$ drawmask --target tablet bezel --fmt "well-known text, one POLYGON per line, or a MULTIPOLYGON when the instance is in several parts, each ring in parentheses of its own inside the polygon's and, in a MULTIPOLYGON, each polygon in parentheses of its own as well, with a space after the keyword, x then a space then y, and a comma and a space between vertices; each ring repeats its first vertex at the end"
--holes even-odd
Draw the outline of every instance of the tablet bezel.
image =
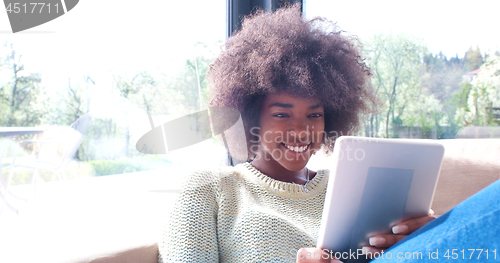
MULTIPOLYGON (((351 244, 351 241, 360 210, 360 206, 363 195, 369 185, 365 185, 370 167, 413 170, 413 175, 410 186, 407 192, 407 198, 403 214, 395 220, 394 216, 388 220, 388 215, 376 215, 372 222, 384 222, 387 228, 386 232, 390 232, 390 227, 398 222, 417 217, 427 215, 435 191, 444 153, 444 147, 436 141, 411 139, 387 139, 347 136, 343 136, 336 139, 333 155, 328 159, 334 162, 327 188, 322 219, 318 236, 317 247, 338 252, 347 252, 361 248, 362 243, 351 244)), ((376 230, 372 229, 363 234, 368 242, 369 236, 384 232, 384 230, 376 230)), ((378 189, 367 189, 372 192, 378 189)))

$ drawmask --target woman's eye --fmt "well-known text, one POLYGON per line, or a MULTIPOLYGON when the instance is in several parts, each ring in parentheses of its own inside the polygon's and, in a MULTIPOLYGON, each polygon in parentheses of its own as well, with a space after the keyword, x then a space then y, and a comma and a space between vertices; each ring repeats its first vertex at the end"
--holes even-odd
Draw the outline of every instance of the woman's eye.
POLYGON ((309 117, 318 118, 318 117, 322 117, 324 115, 320 113, 315 113, 310 115, 309 116, 309 117))
POLYGON ((280 118, 284 118, 290 116, 288 114, 280 113, 279 114, 275 114, 272 116, 280 118))

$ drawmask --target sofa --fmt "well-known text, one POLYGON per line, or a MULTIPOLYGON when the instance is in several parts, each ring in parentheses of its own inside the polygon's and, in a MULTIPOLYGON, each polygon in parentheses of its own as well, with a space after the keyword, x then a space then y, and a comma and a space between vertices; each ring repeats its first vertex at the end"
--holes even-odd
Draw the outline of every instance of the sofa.
MULTIPOLYGON (((37 185, 35 204, 26 204, 20 215, 10 215, 4 211, 0 218, 0 262, 39 262, 118 263, 157 262, 157 243, 160 239, 163 225, 175 201, 175 197, 179 191, 180 179, 176 175, 181 174, 184 168, 174 168, 167 170, 162 170, 51 182, 37 185)), ((432 207, 437 216, 443 214, 468 197, 500 178, 500 139, 451 139, 438 141, 445 146, 445 154, 432 207)), ((33 190, 27 186, 16 186, 14 190, 20 195, 33 190)))

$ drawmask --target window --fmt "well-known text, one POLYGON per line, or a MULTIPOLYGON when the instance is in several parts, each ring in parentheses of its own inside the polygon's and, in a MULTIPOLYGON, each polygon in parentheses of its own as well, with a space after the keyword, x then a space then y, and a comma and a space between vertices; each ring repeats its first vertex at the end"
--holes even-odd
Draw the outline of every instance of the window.
MULTIPOLYGON (((152 128, 147 114, 150 113, 155 127, 183 115, 206 109, 208 89, 204 76, 210 62, 216 56, 225 37, 225 1, 142 1, 134 4, 121 1, 81 2, 65 15, 34 28, 12 34, 9 27, 7 15, 2 12, 2 30, 9 33, 3 34, 0 53, 3 62, 0 71, 0 111, 0 127, 40 127, 53 130, 53 126, 67 126, 87 112, 91 112, 93 118, 76 156, 77 164, 68 166, 68 170, 76 170, 76 174, 69 172, 68 176, 108 175, 179 166, 193 168, 214 163, 218 164, 227 157, 224 153, 210 154, 205 152, 218 142, 212 140, 165 155, 151 155, 139 153, 135 148, 137 140, 152 128)), ((29 176, 13 176, 12 185, 29 182, 29 176)), ((33 145, 25 145, 25 157, 34 151, 33 145)), ((16 141, 32 139, 33 135, 15 136, 16 141)), ((50 173, 42 173, 42 179, 49 180, 56 178, 50 173)), ((15 172, 23 175, 22 168, 15 172)), ((43 138, 39 133, 36 138, 43 138)))
POLYGON ((307 17, 323 16, 334 22, 343 30, 358 36, 363 44, 367 61, 373 72, 372 83, 384 106, 379 108, 379 114, 373 114, 366 119, 360 136, 444 139, 457 138, 500 138, 500 81, 498 73, 500 66, 500 39, 498 34, 493 34, 496 1, 479 1, 472 3, 449 1, 424 1, 417 4, 398 1, 334 1, 306 0, 305 11, 307 17))

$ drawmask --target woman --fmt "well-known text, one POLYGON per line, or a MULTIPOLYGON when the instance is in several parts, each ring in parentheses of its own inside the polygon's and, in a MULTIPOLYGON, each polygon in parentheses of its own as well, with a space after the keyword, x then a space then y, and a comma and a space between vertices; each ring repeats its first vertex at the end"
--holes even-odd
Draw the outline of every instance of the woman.
MULTIPOLYGON (((222 106, 235 108, 241 112, 246 134, 249 162, 215 171, 201 171, 190 176, 179 198, 159 248, 159 261, 228 262, 289 262, 293 261, 316 262, 297 256, 297 252, 317 251, 306 248, 315 246, 322 213, 329 171, 311 171, 305 167, 310 157, 322 147, 331 151, 336 135, 352 133, 358 125, 358 116, 368 111, 376 100, 369 84, 369 70, 361 58, 357 40, 342 33, 331 23, 318 19, 307 22, 302 19, 298 6, 278 10, 272 14, 260 12, 244 20, 241 31, 227 40, 225 48, 210 68, 209 75, 212 82, 213 95, 212 106, 222 106)), ((398 224, 393 228, 398 235, 387 235, 374 237, 369 240, 372 246, 364 249, 372 251, 388 247, 434 218, 425 217, 398 224)))

